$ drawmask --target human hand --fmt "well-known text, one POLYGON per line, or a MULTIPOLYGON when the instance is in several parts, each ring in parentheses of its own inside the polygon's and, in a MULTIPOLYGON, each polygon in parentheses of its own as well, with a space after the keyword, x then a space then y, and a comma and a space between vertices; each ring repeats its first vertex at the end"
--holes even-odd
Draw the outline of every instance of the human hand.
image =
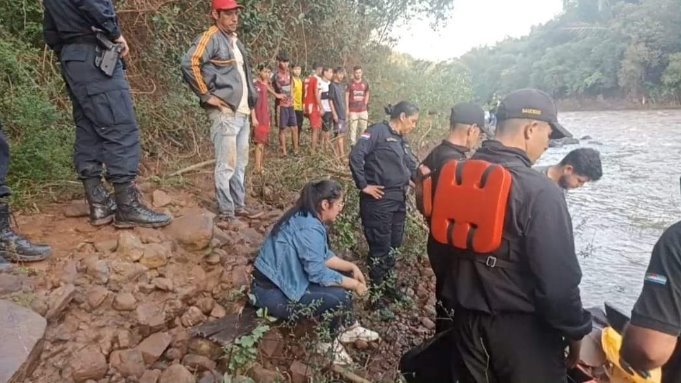
POLYGON ((122 49, 121 52, 121 57, 123 57, 123 58, 127 56, 129 52, 129 47, 127 42, 125 38, 122 35, 113 42, 120 44, 122 49))
POLYGON ((255 114, 252 114, 251 117, 251 125, 254 129, 258 127, 259 123, 255 114))
POLYGON ((365 283, 358 282, 354 290, 357 294, 357 295, 361 297, 367 294, 368 290, 368 288, 365 283))
POLYGON ((362 192, 371 196, 376 199, 380 199, 384 196, 383 186, 375 185, 367 185, 363 190, 362 188, 362 192))
POLYGON ((366 281, 364 276, 363 274, 357 265, 353 264, 352 273, 352 277, 357 280, 361 283, 365 285, 366 285, 366 281))
POLYGON ((574 368, 578 363, 580 358, 581 344, 581 340, 571 340, 568 347, 569 349, 567 357, 565 362, 568 369, 574 368))
POLYGON ((225 112, 229 110, 229 108, 227 104, 216 96, 211 96, 206 102, 207 104, 215 107, 219 109, 220 109, 221 112, 225 112))

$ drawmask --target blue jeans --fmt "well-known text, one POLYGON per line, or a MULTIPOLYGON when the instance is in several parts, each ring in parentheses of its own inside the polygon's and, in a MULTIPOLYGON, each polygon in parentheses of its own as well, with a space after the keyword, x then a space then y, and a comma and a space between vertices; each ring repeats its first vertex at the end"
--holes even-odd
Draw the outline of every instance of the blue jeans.
POLYGON ((207 112, 211 122, 211 138, 214 144, 216 160, 214 175, 217 201, 220 214, 234 217, 235 209, 245 208, 245 187, 244 183, 245 169, 248 163, 250 127, 247 114, 229 112, 224 113, 216 109, 212 109, 207 112))
POLYGON ((255 297, 255 306, 267 309, 270 316, 295 322, 305 318, 308 313, 308 309, 312 309, 309 314, 318 319, 325 319, 330 316, 329 328, 331 336, 336 336, 342 326, 349 326, 355 322, 352 310, 352 293, 341 287, 329 287, 311 283, 299 302, 294 302, 288 299, 277 286, 263 287, 255 280, 251 287, 251 292, 255 297))

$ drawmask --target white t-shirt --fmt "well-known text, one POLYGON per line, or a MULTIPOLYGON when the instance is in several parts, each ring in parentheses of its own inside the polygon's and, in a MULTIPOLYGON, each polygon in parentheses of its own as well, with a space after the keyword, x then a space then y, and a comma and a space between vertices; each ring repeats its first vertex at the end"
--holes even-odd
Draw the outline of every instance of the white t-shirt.
POLYGON ((318 92, 321 92, 321 106, 323 112, 332 112, 330 102, 329 91, 330 81, 320 78, 318 82, 318 92))
POLYGON ((244 59, 242 53, 237 45, 237 39, 235 35, 232 39, 234 58, 235 59, 238 72, 241 78, 241 82, 243 85, 243 90, 241 99, 237 107, 237 112, 245 114, 250 114, 250 109, 248 103, 248 86, 244 69, 244 59))

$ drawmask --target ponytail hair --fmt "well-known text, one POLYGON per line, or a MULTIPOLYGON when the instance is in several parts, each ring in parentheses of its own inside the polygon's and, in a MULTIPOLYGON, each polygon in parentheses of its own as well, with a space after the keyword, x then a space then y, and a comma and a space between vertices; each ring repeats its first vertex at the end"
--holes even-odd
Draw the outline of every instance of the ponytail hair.
POLYGON ((272 229, 271 234, 275 235, 290 218, 299 213, 306 215, 312 215, 316 217, 321 211, 321 205, 324 200, 334 201, 342 197, 342 188, 337 181, 327 179, 307 183, 303 188, 298 199, 293 207, 288 210, 275 224, 272 229))
POLYGON ((402 101, 395 105, 388 104, 384 109, 387 115, 389 115, 391 120, 399 119, 402 113, 404 113, 406 117, 410 117, 419 112, 419 108, 414 104, 406 101, 402 101))

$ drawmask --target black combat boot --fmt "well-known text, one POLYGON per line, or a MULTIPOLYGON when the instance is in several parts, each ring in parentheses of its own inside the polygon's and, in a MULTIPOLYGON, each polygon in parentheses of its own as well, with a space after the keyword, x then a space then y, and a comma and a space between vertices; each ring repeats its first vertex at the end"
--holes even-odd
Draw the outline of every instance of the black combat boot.
POLYGON ((94 226, 99 226, 107 224, 113 221, 116 209, 116 203, 103 185, 99 178, 89 178, 83 181, 87 201, 89 205, 90 212, 89 217, 90 223, 94 226))
POLYGON ((10 225, 10 211, 7 202, 0 202, 0 257, 13 262, 32 262, 41 261, 47 258, 51 255, 51 249, 48 245, 40 244, 34 244, 25 238, 13 231, 10 225))
POLYGON ((131 183, 114 184, 116 203, 117 207, 115 217, 114 226, 118 228, 130 228, 137 226, 155 228, 166 226, 171 223, 171 217, 165 214, 158 213, 146 207, 140 199, 140 193, 137 189, 134 184, 130 182, 131 183))

